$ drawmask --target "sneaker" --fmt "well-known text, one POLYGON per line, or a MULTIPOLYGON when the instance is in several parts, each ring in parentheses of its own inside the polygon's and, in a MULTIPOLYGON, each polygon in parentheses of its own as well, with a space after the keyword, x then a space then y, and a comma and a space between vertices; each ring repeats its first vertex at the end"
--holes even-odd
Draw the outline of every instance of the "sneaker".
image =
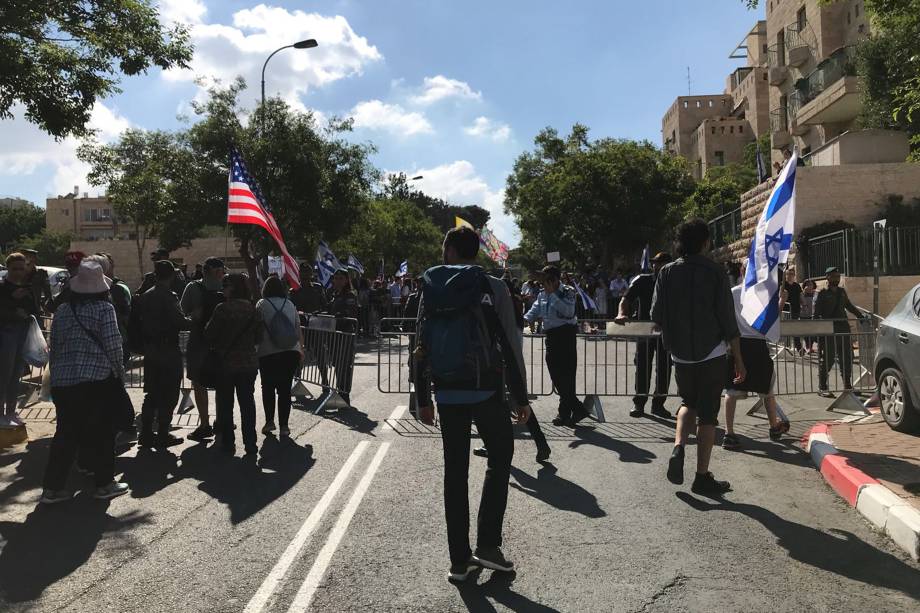
POLYGON ((167 433, 168 434, 157 435, 154 447, 163 449, 181 444, 184 439, 167 433))
POLYGON ((16 426, 25 426, 26 422, 20 418, 17 414, 13 413, 9 418, 10 422, 16 426))
POLYGON ((113 481, 107 485, 95 489, 94 498, 104 500, 111 499, 120 496, 129 492, 129 486, 125 483, 113 481))
POLYGON ((472 452, 474 456, 488 458, 488 449, 484 446, 479 446, 481 447, 474 448, 472 452))
POLYGON ((279 433, 281 437, 285 437, 286 438, 290 437, 291 432, 289 427, 283 426, 285 427, 281 427, 279 433))
POLYGON ((544 443, 543 445, 538 446, 536 457, 536 460, 539 464, 548 460, 551 454, 551 449, 548 444, 544 443))
POLYGON ((447 578, 450 582, 461 582, 466 581, 470 574, 478 568, 477 564, 471 559, 464 563, 451 565, 447 578))
POLYGON ((477 548, 476 553, 472 556, 472 561, 480 566, 493 570, 505 572, 512 572, 514 569, 514 563, 506 559, 499 547, 489 547, 487 548, 477 548))
POLYGON ((66 490, 56 490, 44 489, 39 502, 43 504, 54 504, 66 501, 72 499, 74 495, 73 492, 66 490))
POLYGON ((720 496, 732 489, 729 482, 716 480, 711 472, 703 474, 697 473, 691 488, 691 492, 706 496, 720 496))
POLYGON ((9 429, 16 428, 19 426, 13 422, 8 416, 0 416, 0 428, 5 429, 9 429))
POLYGON ((644 408, 636 406, 634 409, 629 412, 629 416, 635 418, 641 418, 645 416, 644 408))
POLYGON ((579 422, 588 417, 589 417, 589 413, 585 409, 580 409, 573 412, 572 416, 571 416, 566 425, 573 427, 579 422))
POLYGON ((668 463, 667 480, 676 485, 681 485, 684 481, 684 465, 685 451, 683 445, 675 445, 668 463))
POLYGON ((261 430, 262 434, 267 435, 275 431, 276 427, 274 422, 275 421, 271 420, 266 422, 266 423, 261 430))
POLYGON ((152 448, 156 446, 156 435, 151 431, 149 432, 142 432, 138 439, 138 443, 140 447, 152 448))
POLYGON ((565 426, 568 420, 560 415, 558 415, 552 419, 551 423, 555 426, 565 426))
POLYGON ((831 399, 835 398, 835 395, 831 392, 826 389, 820 389, 818 393, 819 396, 825 398, 831 399))
POLYGON ((781 421, 780 424, 774 427, 770 427, 769 432, 769 436, 770 440, 775 441, 781 440, 782 435, 788 432, 790 428, 790 422, 786 421, 781 421))
POLYGON ((215 432, 209 424, 201 424, 187 436, 187 439, 198 442, 203 442, 213 437, 215 432))
POLYGON ((659 406, 657 407, 652 407, 651 412, 654 415, 660 418, 667 419, 674 419, 671 413, 663 407, 659 406))
POLYGON ((723 439, 722 448, 728 450, 740 450, 742 446, 741 445, 739 437, 733 433, 726 433, 723 439))

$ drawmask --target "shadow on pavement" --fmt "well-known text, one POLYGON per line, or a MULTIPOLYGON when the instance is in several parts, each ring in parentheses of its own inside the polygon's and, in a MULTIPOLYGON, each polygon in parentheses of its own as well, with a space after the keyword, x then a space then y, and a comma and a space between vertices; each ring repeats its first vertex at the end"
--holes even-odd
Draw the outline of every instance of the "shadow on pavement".
POLYGON ((129 530, 136 525, 149 522, 149 514, 134 513, 117 517, 107 514, 108 503, 82 495, 72 501, 52 507, 38 506, 27 517, 23 523, 0 522, 0 535, 4 542, 0 556, 0 599, 7 602, 24 602, 39 598, 47 587, 72 573, 84 564, 95 551, 104 533, 114 533, 109 536, 119 550, 128 550, 138 545, 129 530))
POLYGON ((621 462, 627 462, 647 464, 657 457, 654 453, 622 440, 611 437, 591 427, 576 427, 573 434, 578 438, 568 444, 573 449, 583 445, 590 445, 616 452, 621 462))
POLYGON ((849 460, 851 464, 861 469, 874 478, 897 484, 916 494, 918 485, 920 481, 920 470, 915 459, 893 455, 866 453, 846 450, 839 452, 849 460))
POLYGON ((361 411, 353 407, 349 409, 327 412, 322 414, 322 417, 331 421, 347 426, 350 430, 376 437, 373 432, 380 422, 369 418, 367 413, 361 411))
POLYGON ((600 518, 606 516, 605 511, 599 507, 596 497, 580 486, 558 475, 558 469, 550 463, 545 463, 537 472, 536 478, 515 467, 511 466, 511 475, 517 482, 509 482, 510 487, 518 490, 558 509, 578 513, 591 518, 600 518))
MULTIPOLYGON (((4 507, 8 501, 14 500, 22 494, 41 484, 51 444, 51 437, 46 437, 30 441, 17 452, 0 454, 0 468, 15 464, 16 475, 0 492, 0 508, 4 507)), ((73 475, 70 479, 76 479, 73 475)))
POLYGON ((560 613, 557 609, 537 603, 523 595, 513 591, 511 587, 516 577, 515 573, 505 573, 493 572, 487 581, 480 584, 474 583, 480 572, 476 572, 467 582, 455 585, 468 611, 475 613, 483 612, 488 613, 496 612, 495 608, 488 598, 492 598, 499 604, 515 612, 540 613, 560 613))
MULTIPOLYGON (((801 467, 813 467, 810 456, 800 448, 795 446, 794 442, 789 439, 777 442, 758 440, 745 437, 741 439, 742 449, 731 452, 770 460, 801 467)), ((717 431, 716 445, 721 445, 724 433, 721 429, 717 431)))
POLYGON ((676 497, 698 511, 729 511, 743 514, 759 522, 777 537, 777 543, 786 550, 792 558, 803 563, 862 583, 899 591, 915 599, 920 599, 920 584, 916 568, 903 562, 897 557, 875 547, 849 532, 834 529, 832 534, 784 519, 772 512, 759 506, 724 500, 715 504, 705 501, 684 492, 677 492, 676 497))

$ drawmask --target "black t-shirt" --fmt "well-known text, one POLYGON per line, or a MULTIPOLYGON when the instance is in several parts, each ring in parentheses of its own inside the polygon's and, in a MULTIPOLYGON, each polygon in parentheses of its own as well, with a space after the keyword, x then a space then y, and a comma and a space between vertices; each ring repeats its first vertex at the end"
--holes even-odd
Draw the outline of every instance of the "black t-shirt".
POLYGON ((794 316, 799 316, 801 309, 801 302, 802 288, 797 282, 789 283, 784 281, 783 286, 784 291, 787 293, 787 301, 784 310, 788 310, 794 316))
POLYGON ((629 314, 631 318, 646 321, 651 320, 650 313, 655 284, 655 277, 651 274, 639 274, 631 281, 624 297, 628 300, 630 306, 630 310, 629 314))

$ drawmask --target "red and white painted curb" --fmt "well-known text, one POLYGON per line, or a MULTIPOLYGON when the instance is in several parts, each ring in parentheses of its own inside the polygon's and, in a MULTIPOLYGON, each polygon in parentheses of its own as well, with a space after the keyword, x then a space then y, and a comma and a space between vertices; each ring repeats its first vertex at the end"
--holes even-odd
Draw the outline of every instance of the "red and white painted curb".
POLYGON ((830 437, 830 424, 817 424, 803 437, 802 443, 828 484, 845 500, 880 530, 886 534, 915 560, 920 559, 920 511, 873 478, 849 463, 848 459, 835 448, 830 437))

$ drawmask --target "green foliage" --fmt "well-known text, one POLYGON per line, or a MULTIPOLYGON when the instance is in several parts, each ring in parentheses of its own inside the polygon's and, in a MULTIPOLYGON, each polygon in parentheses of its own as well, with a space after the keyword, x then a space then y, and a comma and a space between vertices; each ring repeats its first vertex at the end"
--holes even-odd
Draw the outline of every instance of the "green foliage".
POLYGON ((97 99, 118 92, 119 72, 129 76, 145 72, 151 65, 162 68, 185 67, 192 55, 187 29, 177 25, 170 29, 161 26, 154 3, 148 0, 6 0, 0 8, 0 110, 0 118, 11 118, 13 104, 24 104, 27 119, 57 138, 85 135, 90 112, 97 99))
POLYGON ((17 244, 17 248, 24 249, 33 249, 37 251, 40 263, 51 266, 63 266, 64 255, 70 250, 70 245, 72 238, 72 234, 65 232, 61 233, 49 231, 47 229, 43 229, 34 235, 20 239, 17 244))
POLYGON ((560 251, 566 259, 576 264, 592 261, 609 267, 619 257, 636 258, 646 243, 661 244, 669 238, 674 220, 672 213, 693 191, 693 183, 683 159, 663 152, 651 143, 604 138, 590 142, 586 126, 576 124, 564 139, 552 128, 543 129, 536 137, 534 150, 520 155, 507 182, 505 205, 507 211, 514 215, 522 234, 521 249, 534 259, 542 261, 546 251, 560 251))
POLYGON ((485 227, 491 217, 489 211, 477 205, 452 205, 441 199, 430 196, 421 191, 412 189, 405 174, 400 173, 389 176, 382 197, 403 200, 414 203, 424 214, 428 216, 441 231, 445 232, 455 226, 455 217, 461 217, 477 228, 485 227))
POLYGON ((421 211, 414 203, 395 199, 374 199, 362 204, 359 220, 351 225, 349 232, 331 246, 342 260, 350 253, 356 255, 365 265, 370 273, 376 272, 378 262, 383 258, 387 274, 392 274, 402 260, 409 260, 410 272, 416 274, 433 265, 440 263, 443 234, 421 211))
POLYGON ((903 130, 907 133, 911 143, 911 160, 920 161, 920 0, 866 0, 866 9, 872 16, 872 36, 858 46, 857 72, 861 78, 861 87, 863 102, 861 122, 866 127, 903 130))
POLYGON ((38 234, 45 226, 45 210, 30 204, 14 209, 0 209, 0 253, 9 253, 15 248, 19 247, 18 240, 23 237, 38 234))

